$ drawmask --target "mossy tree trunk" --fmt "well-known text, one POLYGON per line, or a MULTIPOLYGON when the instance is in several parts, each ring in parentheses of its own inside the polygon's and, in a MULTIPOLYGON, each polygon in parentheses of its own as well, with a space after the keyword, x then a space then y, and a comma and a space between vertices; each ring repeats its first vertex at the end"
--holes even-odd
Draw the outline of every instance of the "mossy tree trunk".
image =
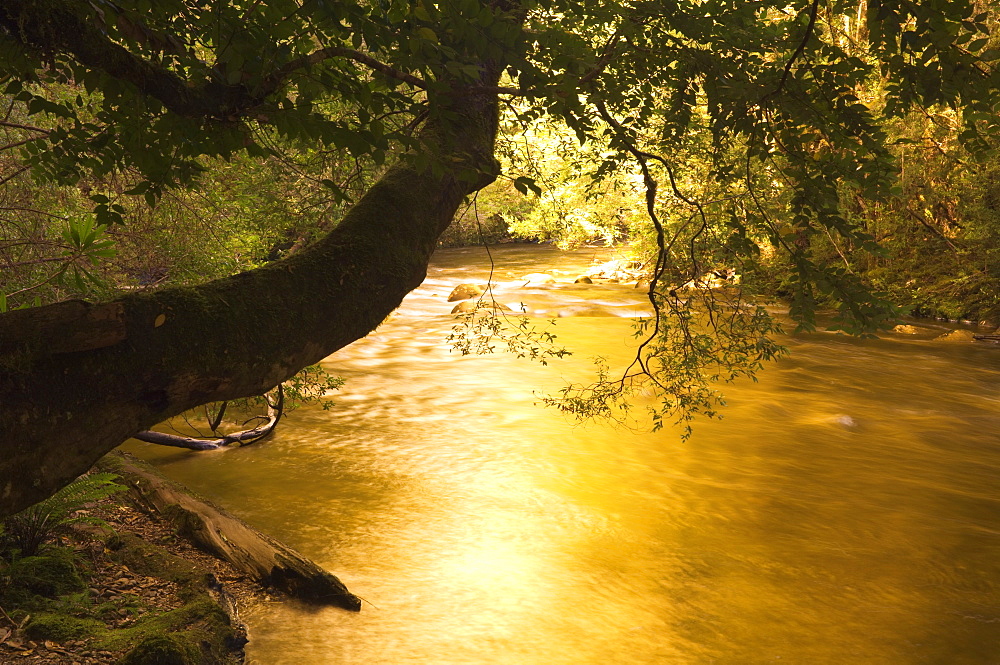
MULTIPOLYGON (((201 285, 130 295, 109 303, 95 305, 74 301, 0 314, 0 516, 13 513, 51 494, 132 434, 203 403, 258 395, 375 329, 424 278, 429 257, 464 197, 493 180, 499 171, 493 152, 497 126, 497 96, 478 88, 437 96, 419 138, 435 168, 415 168, 411 160, 400 160, 362 197, 336 229, 312 247, 258 269, 201 285)), ((499 67, 486 66, 482 86, 496 85, 499 67)))

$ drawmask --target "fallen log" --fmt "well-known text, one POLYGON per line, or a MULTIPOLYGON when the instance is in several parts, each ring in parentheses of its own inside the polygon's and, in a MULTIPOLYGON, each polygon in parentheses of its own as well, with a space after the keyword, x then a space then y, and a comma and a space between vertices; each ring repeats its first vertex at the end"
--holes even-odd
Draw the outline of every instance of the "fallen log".
POLYGON ((253 528, 218 506, 198 497, 178 483, 167 479, 146 463, 125 452, 113 451, 98 462, 98 468, 120 475, 123 483, 135 490, 146 505, 174 523, 180 535, 188 538, 202 549, 230 563, 264 585, 278 589, 295 598, 316 604, 331 605, 360 612, 361 600, 350 592, 339 579, 299 553, 253 528))

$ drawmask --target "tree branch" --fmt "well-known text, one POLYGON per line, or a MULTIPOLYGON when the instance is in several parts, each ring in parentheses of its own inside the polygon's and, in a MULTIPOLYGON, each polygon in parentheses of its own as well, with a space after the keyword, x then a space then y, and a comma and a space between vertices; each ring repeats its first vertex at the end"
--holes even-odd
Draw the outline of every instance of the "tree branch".
POLYGON ((112 41, 99 29, 70 10, 57 5, 46 5, 44 10, 33 0, 6 0, 0 6, 0 24, 11 35, 33 50, 45 53, 66 53, 82 64, 132 84, 144 94, 153 97, 177 114, 190 117, 223 118, 243 115, 259 106, 284 83, 292 73, 326 60, 338 57, 350 59, 392 78, 400 80, 422 89, 428 88, 425 81, 413 75, 396 69, 356 50, 343 47, 328 47, 292 60, 277 68, 252 90, 241 84, 232 85, 213 81, 197 85, 136 55, 112 41), (58 31, 51 30, 52 24, 61 26, 58 31))
MULTIPOLYGON (((283 414, 284 408, 284 391, 279 383, 277 404, 272 405, 268 399, 267 421, 259 426, 251 429, 224 435, 216 438, 186 437, 167 433, 145 430, 134 434, 132 438, 153 444, 197 450, 217 450, 238 442, 242 446, 258 442, 272 434, 283 414)), ((212 426, 213 432, 218 426, 218 420, 212 426)), ((222 411, 219 415, 221 420, 222 411)))
POLYGON ((291 61, 276 70, 267 80, 274 88, 283 80, 293 72, 319 63, 325 60, 340 57, 349 59, 364 65, 371 69, 387 76, 410 84, 417 88, 426 89, 429 85, 423 80, 413 75, 394 68, 358 51, 344 47, 327 47, 291 61))
POLYGON ((0 121, 0 127, 4 127, 37 132, 48 135, 51 131, 33 126, 5 121, 0 121))
MULTIPOLYGON (((429 116, 414 141, 437 168, 425 168, 406 156, 395 162, 345 215, 341 223, 324 238, 286 258, 246 272, 200 285, 131 293, 105 305, 63 303, 0 314, 0 515, 10 514, 51 494, 125 439, 168 418, 205 403, 258 395, 375 329, 425 277, 428 259, 466 196, 495 180, 500 168, 494 154, 499 118, 497 97, 465 90, 437 94, 429 104, 429 116)), ((486 61, 480 63, 486 85, 497 82, 504 65, 486 61)))
POLYGON ((794 63, 803 52, 807 44, 813 33, 817 17, 820 0, 813 0, 810 9, 810 14, 809 21, 806 27, 805 35, 789 59, 784 68, 782 76, 775 90, 765 96, 764 98, 778 94, 783 89, 794 63))
POLYGON ((35 140, 35 138, 28 138, 1 146, 0 147, 0 152, 16 147, 23 145, 35 140))
POLYGON ((197 88, 189 87, 184 79, 135 55, 109 39, 104 32, 63 5, 56 3, 38 3, 34 0, 5 0, 0 6, 0 26, 31 51, 43 54, 66 53, 90 69, 99 70, 133 85, 143 93, 156 98, 169 109, 181 115, 203 117, 226 115, 236 106, 234 97, 244 98, 248 96, 244 88, 239 96, 237 87, 208 84, 197 88))
POLYGON ((28 170, 30 169, 30 166, 24 166, 14 171, 14 172, 9 175, 0 179, 0 185, 2 185, 28 170))

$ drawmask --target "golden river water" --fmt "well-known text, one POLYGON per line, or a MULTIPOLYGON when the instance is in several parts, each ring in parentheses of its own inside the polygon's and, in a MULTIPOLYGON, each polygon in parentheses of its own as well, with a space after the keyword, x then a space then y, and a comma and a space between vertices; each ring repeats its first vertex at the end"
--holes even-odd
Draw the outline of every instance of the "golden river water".
POLYGON ((675 429, 642 435, 603 425, 578 425, 536 403, 538 394, 586 376, 592 355, 626 358, 631 329, 627 316, 643 309, 642 295, 628 285, 574 286, 567 284, 606 249, 561 253, 549 248, 512 246, 494 249, 499 301, 524 304, 539 322, 586 304, 624 316, 560 318, 553 330, 576 355, 543 366, 506 355, 460 357, 444 341, 454 322, 446 297, 455 284, 486 281, 490 266, 482 248, 439 251, 423 284, 377 332, 325 360, 324 367, 348 380, 330 411, 309 407, 295 411, 266 443, 230 451, 201 453, 128 445, 170 475, 316 560, 367 601, 360 614, 274 602, 250 609, 250 661, 258 665, 438 665, 787 664, 972 665, 1000 663, 1000 349, 989 345, 931 342, 949 327, 916 320, 921 333, 864 341, 827 333, 786 337, 791 356, 768 367, 757 382, 728 386, 723 420, 696 422, 693 437, 683 442, 675 429), (517 289, 513 278, 553 268, 566 284, 547 289, 517 289))

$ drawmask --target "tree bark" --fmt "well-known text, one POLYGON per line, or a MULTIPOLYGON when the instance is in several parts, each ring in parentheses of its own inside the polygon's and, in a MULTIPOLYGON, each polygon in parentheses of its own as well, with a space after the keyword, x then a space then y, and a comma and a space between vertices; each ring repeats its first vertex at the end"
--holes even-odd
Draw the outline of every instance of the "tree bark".
MULTIPOLYGON (((371 331, 424 279, 429 257, 465 196, 494 180, 500 168, 493 154, 498 115, 496 94, 467 90, 430 94, 431 113, 418 138, 436 168, 415 168, 412 161, 401 159, 349 211, 340 225, 318 243, 282 260, 248 272, 196 286, 133 294, 105 304, 67 302, 0 315, 0 516, 10 514, 42 499, 91 467, 97 459, 135 433, 202 403, 259 395, 371 331)), ((485 65, 482 86, 496 85, 500 67, 485 65)))

